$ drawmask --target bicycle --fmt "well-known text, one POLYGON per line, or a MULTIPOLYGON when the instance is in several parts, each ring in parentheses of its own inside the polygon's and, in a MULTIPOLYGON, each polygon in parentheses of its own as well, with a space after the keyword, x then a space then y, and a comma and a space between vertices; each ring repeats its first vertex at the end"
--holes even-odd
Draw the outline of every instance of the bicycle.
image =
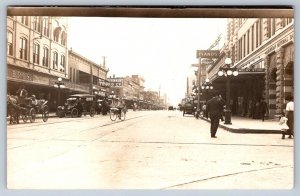
POLYGON ((121 113, 120 113, 118 108, 110 108, 110 118, 112 121, 116 121, 117 117, 118 118, 122 121, 124 121, 126 117, 126 111, 125 109, 121 109, 121 113))

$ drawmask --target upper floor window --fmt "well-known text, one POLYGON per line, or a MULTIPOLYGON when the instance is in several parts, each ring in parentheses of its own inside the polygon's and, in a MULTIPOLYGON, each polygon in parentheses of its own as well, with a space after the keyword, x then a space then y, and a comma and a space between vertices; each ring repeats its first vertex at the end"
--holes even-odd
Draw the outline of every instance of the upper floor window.
POLYGON ((33 29, 36 31, 41 32, 41 21, 40 17, 34 17, 33 22, 33 29))
POLYGON ((275 33, 276 26, 275 28, 276 25, 275 22, 275 18, 269 18, 268 21, 268 38, 272 37, 275 33))
POLYGON ((53 54, 53 69, 57 70, 58 68, 58 54, 59 53, 55 52, 53 54))
POLYGON ((283 18, 282 21, 282 27, 284 27, 288 25, 288 24, 292 22, 293 19, 291 18, 283 18))
POLYGON ((59 36, 61 28, 59 27, 57 27, 54 31, 53 33, 54 41, 58 42, 59 40, 59 36))
POLYGON ((28 51, 27 46, 27 39, 23 37, 21 37, 20 40, 19 56, 21 60, 22 59, 27 60, 27 55, 28 51))
POLYGON ((40 50, 40 45, 35 43, 34 42, 33 49, 33 63, 38 64, 39 64, 40 50))
POLYGON ((61 39, 61 44, 64 46, 66 46, 67 38, 67 34, 64 32, 62 32, 61 39))
POLYGON ((21 23, 22 23, 28 26, 28 16, 21 16, 21 23))
POLYGON ((43 35, 47 36, 48 38, 49 36, 49 25, 48 20, 49 19, 45 18, 43 20, 43 26, 42 24, 43 28, 43 35))
POLYGON ((63 55, 61 55, 60 63, 60 67, 59 71, 64 72, 65 70, 65 56, 63 55))
POLYGON ((7 33, 7 55, 8 55, 12 56, 13 54, 13 35, 9 30, 7 33))
POLYGON ((49 59, 49 49, 46 47, 44 47, 43 52, 43 66, 48 67, 49 63, 48 65, 49 59))

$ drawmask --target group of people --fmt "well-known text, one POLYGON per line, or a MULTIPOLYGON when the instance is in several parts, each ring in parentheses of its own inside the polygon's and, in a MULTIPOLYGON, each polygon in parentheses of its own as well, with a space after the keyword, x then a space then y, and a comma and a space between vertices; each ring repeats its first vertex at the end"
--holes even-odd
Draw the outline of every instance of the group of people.
MULTIPOLYGON (((219 94, 215 93, 211 99, 209 100, 205 106, 204 111, 204 115, 208 118, 209 116, 211 123, 210 131, 211 137, 212 138, 216 138, 216 135, 217 131, 220 121, 224 121, 223 116, 224 107, 225 103, 224 99, 219 94)), ((285 112, 281 116, 280 122, 282 134, 282 139, 285 139, 285 135, 289 135, 289 138, 293 138, 294 134, 294 106, 293 97, 291 96, 287 96, 286 98, 287 102, 285 112)), ((265 119, 265 115, 268 111, 267 103, 262 99, 261 102, 261 111, 262 121, 266 120, 265 119)))

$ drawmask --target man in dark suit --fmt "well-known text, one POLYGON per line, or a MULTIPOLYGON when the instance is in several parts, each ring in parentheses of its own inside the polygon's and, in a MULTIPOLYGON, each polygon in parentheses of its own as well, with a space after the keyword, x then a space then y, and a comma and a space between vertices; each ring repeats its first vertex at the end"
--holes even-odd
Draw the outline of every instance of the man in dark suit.
POLYGON ((211 126, 210 130, 211 134, 211 138, 216 138, 216 133, 219 125, 219 121, 221 117, 221 112, 220 108, 224 107, 223 106, 223 104, 220 99, 218 95, 216 94, 214 94, 214 97, 207 102, 207 108, 206 108, 208 113, 211 120, 211 126))

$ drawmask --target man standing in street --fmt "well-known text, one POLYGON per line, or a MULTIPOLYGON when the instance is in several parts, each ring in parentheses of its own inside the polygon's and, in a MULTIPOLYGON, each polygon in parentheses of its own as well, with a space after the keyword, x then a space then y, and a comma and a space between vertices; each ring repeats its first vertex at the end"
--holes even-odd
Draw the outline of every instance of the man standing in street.
POLYGON ((221 117, 221 113, 220 108, 223 107, 222 102, 220 100, 219 96, 215 93, 214 92, 214 97, 207 102, 207 108, 206 108, 210 118, 211 122, 211 126, 210 130, 211 134, 211 138, 216 138, 216 133, 219 125, 219 121, 221 117))

